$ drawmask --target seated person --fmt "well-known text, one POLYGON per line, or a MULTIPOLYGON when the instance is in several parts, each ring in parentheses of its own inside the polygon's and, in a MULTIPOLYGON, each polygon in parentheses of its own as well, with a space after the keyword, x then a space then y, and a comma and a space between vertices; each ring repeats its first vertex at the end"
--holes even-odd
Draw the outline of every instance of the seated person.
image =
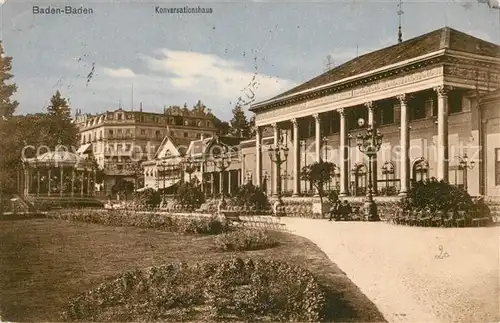
POLYGON ((348 201, 346 200, 345 199, 342 203, 342 204, 340 207, 340 217, 345 220, 347 220, 352 212, 352 208, 348 201))

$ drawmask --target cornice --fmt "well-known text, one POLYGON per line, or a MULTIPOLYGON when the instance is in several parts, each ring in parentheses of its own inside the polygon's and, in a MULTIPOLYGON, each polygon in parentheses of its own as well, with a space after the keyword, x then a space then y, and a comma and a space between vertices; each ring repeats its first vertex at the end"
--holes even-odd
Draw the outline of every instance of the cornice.
POLYGON ((363 73, 324 85, 315 88, 309 89, 283 97, 258 103, 250 108, 251 111, 260 112, 277 107, 301 102, 310 100, 337 92, 346 89, 396 75, 402 72, 406 72, 441 62, 445 50, 444 49, 394 64, 388 65, 378 69, 363 73))

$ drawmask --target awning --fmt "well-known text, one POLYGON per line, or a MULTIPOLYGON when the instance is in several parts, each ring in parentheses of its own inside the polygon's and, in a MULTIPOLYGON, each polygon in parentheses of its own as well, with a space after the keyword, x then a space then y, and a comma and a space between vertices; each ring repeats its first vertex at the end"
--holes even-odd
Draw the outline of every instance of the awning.
POLYGON ((91 145, 92 144, 88 143, 86 144, 85 144, 79 147, 77 151, 75 152, 78 154, 83 154, 88 151, 91 145))
POLYGON ((176 179, 178 180, 165 180, 165 182, 164 182, 161 180, 158 181, 157 189, 166 189, 171 187, 179 183, 180 181, 180 179, 176 179))

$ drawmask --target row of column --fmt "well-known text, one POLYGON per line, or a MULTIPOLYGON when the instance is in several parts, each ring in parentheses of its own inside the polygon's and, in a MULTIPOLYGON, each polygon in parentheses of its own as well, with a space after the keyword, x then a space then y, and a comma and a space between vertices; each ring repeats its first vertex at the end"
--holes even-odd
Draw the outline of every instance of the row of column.
MULTIPOLYGON (((223 192, 225 191, 228 195, 232 193, 233 187, 232 178, 233 180, 233 175, 234 171, 228 170, 227 171, 221 172, 211 172, 210 175, 210 193, 213 194, 215 193, 215 176, 219 176, 219 184, 218 193, 223 192), (228 174, 227 186, 224 190, 224 173, 228 174)), ((240 187, 244 182, 241 179, 241 174, 237 173, 235 178, 238 180, 236 184, 236 188, 240 187)), ((237 172, 242 172, 241 170, 237 170, 237 172)))
MULTIPOLYGON (((25 190, 24 194, 29 195, 33 190, 33 188, 31 168, 25 168, 24 173, 24 184, 25 190)), ((53 195, 62 197, 64 192, 63 188, 64 186, 64 167, 59 167, 59 194, 53 195)), ((51 168, 47 168, 47 180, 48 178, 47 187, 47 196, 51 196, 51 192, 52 186, 51 187, 52 177, 53 173, 51 168)), ((36 195, 39 196, 41 183, 40 169, 38 167, 36 170, 36 195)), ((71 168, 71 196, 73 197, 75 193, 74 189, 76 176, 74 168, 71 168)), ((87 194, 93 193, 94 191, 92 188, 91 181, 90 170, 87 174, 87 194)), ((80 187, 80 195, 83 196, 84 194, 84 184, 83 179, 85 178, 85 174, 86 170, 83 170, 83 173, 80 175, 82 180, 80 187)), ((93 171, 93 183, 97 182, 96 181, 96 173, 97 172, 93 171)))
MULTIPOLYGON (((447 94, 450 88, 445 86, 438 86, 433 89, 437 93, 438 99, 438 122, 437 146, 438 150, 437 161, 437 179, 448 181, 448 103, 447 94)), ((400 138, 401 152, 402 156, 400 160, 400 195, 406 195, 409 186, 410 176, 409 146, 410 142, 408 101, 410 97, 408 94, 402 94, 396 97, 400 104, 400 138)), ((340 115, 340 166, 340 195, 345 196, 349 195, 349 172, 348 165, 349 155, 348 134, 346 112, 346 108, 341 108, 337 110, 340 115)), ((293 164, 293 195, 296 196, 300 195, 300 155, 299 132, 298 120, 294 118, 290 120, 292 125, 293 137, 293 150, 292 154, 293 164)), ((256 177, 257 185, 261 187, 262 181, 262 127, 256 127, 256 177)), ((321 162, 321 120, 319 114, 313 114, 315 121, 315 162, 321 162)), ((364 104, 368 110, 368 125, 375 128, 375 105, 372 101, 364 104)), ((273 162, 273 192, 276 192, 276 186, 280 176, 277 172, 277 165, 273 162)), ((274 145, 279 141, 279 126, 275 123, 273 126, 274 145)), ((377 177, 377 171, 372 171, 372 182, 376 189, 377 177)), ((377 170, 377 158, 372 158, 371 170, 377 170)))

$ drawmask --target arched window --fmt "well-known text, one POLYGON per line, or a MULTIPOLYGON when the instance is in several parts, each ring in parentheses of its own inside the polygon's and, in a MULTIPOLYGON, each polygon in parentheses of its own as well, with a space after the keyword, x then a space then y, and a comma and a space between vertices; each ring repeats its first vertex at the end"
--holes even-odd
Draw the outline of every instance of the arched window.
POLYGON ((352 191, 355 196, 361 196, 366 194, 367 184, 367 168, 365 164, 363 163, 355 163, 351 171, 353 176, 353 181, 351 181, 351 193, 352 191))
POLYGON ((396 195, 397 191, 396 191, 394 175, 395 171, 395 167, 393 163, 388 161, 387 161, 383 164, 382 169, 383 181, 385 181, 385 187, 382 187, 381 191, 382 195, 388 195, 386 196, 396 195))
POLYGON ((412 180, 415 181, 423 181, 427 179, 428 177, 429 164, 428 163, 423 157, 420 157, 413 162, 412 171, 412 180))

